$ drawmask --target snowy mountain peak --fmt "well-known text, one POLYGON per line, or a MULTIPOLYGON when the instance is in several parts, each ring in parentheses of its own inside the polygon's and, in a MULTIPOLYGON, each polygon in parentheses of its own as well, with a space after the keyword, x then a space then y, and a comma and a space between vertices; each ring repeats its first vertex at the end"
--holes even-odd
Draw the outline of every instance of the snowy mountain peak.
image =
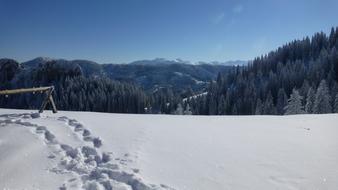
POLYGON ((234 60, 236 61, 229 61, 221 62, 217 61, 207 62, 199 62, 196 64, 206 64, 215 65, 230 66, 244 66, 248 64, 248 61, 238 60, 234 60))

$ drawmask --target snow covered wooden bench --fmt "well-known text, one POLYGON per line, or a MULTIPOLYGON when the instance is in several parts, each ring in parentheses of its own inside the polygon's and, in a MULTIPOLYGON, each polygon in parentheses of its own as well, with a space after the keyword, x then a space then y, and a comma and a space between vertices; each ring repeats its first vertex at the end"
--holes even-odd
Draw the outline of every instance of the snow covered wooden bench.
POLYGON ((39 112, 42 113, 46 107, 48 103, 51 103, 53 113, 57 113, 57 111, 52 95, 53 90, 54 92, 54 86, 50 86, 48 87, 28 88, 21 89, 5 90, 0 90, 0 95, 4 95, 7 96, 12 94, 29 93, 33 92, 31 93, 41 92, 41 93, 45 92, 46 94, 46 96, 40 108, 39 112))

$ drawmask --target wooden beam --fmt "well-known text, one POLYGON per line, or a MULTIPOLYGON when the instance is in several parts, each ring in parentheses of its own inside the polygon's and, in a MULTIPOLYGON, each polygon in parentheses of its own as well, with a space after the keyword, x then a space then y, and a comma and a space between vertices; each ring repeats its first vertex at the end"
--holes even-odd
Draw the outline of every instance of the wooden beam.
POLYGON ((0 95, 7 95, 24 93, 37 92, 43 92, 47 95, 46 96, 39 110, 39 111, 41 114, 46 107, 48 103, 51 103, 53 113, 57 113, 57 110, 53 99, 52 94, 54 90, 54 86, 50 86, 48 87, 28 88, 22 89, 5 90, 1 90, 0 93, 0 95))
POLYGON ((21 89, 7 90, 0 90, 0 95, 5 95, 16 94, 21 93, 36 92, 46 91, 52 88, 55 88, 52 86, 48 86, 50 87, 46 87, 30 88, 21 89))

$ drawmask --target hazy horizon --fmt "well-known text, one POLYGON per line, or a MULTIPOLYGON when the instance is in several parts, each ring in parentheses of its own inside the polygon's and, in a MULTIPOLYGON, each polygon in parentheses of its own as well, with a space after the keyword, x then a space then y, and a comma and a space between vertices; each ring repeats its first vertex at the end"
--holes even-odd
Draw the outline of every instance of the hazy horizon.
POLYGON ((58 60, 75 61, 82 60, 87 61, 91 61, 100 64, 129 64, 140 61, 154 61, 158 60, 175 61, 190 64, 211 63, 221 63, 219 64, 226 63, 245 62, 249 62, 253 60, 235 60, 217 61, 200 61, 194 62, 187 60, 183 60, 179 58, 173 59, 162 58, 156 57, 158 58, 144 59, 135 60, 128 62, 100 62, 88 59, 75 58, 67 59, 69 58, 56 57, 38 56, 37 57, 33 57, 26 60, 26 59, 21 61, 12 57, 0 57, 0 59, 12 59, 17 61, 20 63, 22 63, 34 60, 39 58, 46 59, 58 60))

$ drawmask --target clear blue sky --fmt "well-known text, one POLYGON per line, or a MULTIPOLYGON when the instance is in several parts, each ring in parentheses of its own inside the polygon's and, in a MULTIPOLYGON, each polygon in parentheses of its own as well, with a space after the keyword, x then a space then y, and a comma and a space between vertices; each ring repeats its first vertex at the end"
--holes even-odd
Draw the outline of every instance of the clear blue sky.
POLYGON ((338 0, 208 0, 20 0, 0 0, 0 57, 6 57, 24 61, 40 56, 70 59, 87 59, 103 63, 120 63, 143 59, 163 58, 172 59, 180 58, 184 60, 201 61, 249 60, 255 57, 268 52, 289 41, 309 35, 319 31, 329 32, 332 26, 338 26, 338 0))

